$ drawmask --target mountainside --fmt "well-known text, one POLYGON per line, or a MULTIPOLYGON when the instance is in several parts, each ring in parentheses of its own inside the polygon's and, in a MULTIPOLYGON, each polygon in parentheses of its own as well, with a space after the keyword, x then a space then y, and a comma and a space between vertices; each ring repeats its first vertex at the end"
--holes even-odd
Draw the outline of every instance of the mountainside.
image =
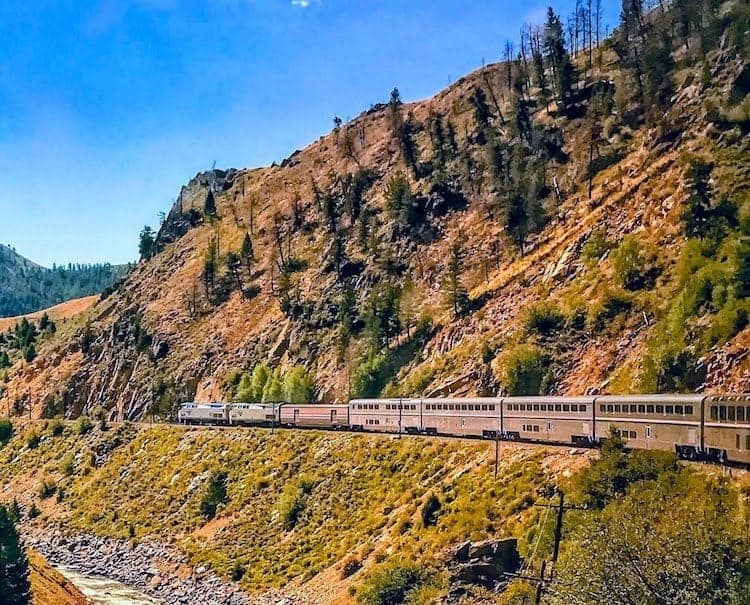
POLYGON ((128 268, 122 266, 100 265, 72 265, 56 267, 49 269, 38 265, 24 258, 11 248, 0 244, 0 317, 11 317, 34 312, 73 299, 101 293, 124 275, 128 268))
POLYGON ((185 185, 158 234, 141 233, 142 260, 125 281, 78 320, 38 342, 36 359, 13 363, 0 402, 21 412, 31 405, 35 414, 76 414, 102 405, 113 418, 139 418, 149 411, 167 414, 179 400, 307 398, 331 401, 355 395, 629 392, 745 390, 750 373, 748 313, 750 309, 750 112, 749 15, 747 3, 702 1, 668 11, 624 15, 619 29, 597 48, 568 56, 560 22, 551 14, 545 27, 527 34, 518 60, 485 66, 428 100, 403 104, 397 94, 323 137, 271 168, 203 172, 185 185))

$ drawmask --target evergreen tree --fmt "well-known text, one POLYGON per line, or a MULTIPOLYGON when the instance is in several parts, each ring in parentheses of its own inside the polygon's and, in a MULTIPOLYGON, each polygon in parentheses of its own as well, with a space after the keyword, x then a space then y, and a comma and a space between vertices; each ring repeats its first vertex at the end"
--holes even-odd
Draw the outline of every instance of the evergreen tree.
POLYGON ((448 273, 445 286, 448 303, 450 304, 456 317, 463 312, 468 302, 468 294, 466 289, 461 280, 461 274, 463 270, 464 260, 464 249, 465 239, 460 233, 455 239, 451 247, 451 253, 448 264, 448 273))
POLYGON ((565 46, 565 37, 562 22, 551 7, 549 7, 543 37, 543 45, 545 57, 552 70, 555 83, 556 96, 559 103, 564 104, 570 95, 575 78, 575 70, 565 46))
POLYGON ((20 538, 14 522, 5 506, 0 506, 0 605, 28 605, 31 601, 31 593, 29 579, 29 570, 27 558, 21 544, 20 538))
POLYGON ((252 261, 254 260, 254 251, 253 247, 252 240, 249 233, 246 233, 243 240, 241 248, 241 257, 245 262, 249 272, 250 270, 252 261))
POLYGON ((215 197, 213 191, 209 190, 204 203, 204 212, 205 216, 210 217, 215 217, 217 212, 216 205, 215 197))
POLYGON ((3 350, 4 351, 0 351, 0 370, 7 368, 8 368, 12 365, 10 359, 10 358, 7 352, 3 350))
POLYGON ((141 260, 149 260, 155 253, 155 234, 150 226, 146 225, 141 231, 139 237, 139 253, 141 260))

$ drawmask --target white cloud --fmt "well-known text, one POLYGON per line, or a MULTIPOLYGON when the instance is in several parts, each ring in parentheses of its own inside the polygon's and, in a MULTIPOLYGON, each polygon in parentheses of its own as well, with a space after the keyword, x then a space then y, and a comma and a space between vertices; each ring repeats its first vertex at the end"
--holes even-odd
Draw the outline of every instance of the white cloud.
POLYGON ((310 6, 310 0, 292 0, 291 3, 294 7, 295 6, 302 8, 306 8, 310 6))

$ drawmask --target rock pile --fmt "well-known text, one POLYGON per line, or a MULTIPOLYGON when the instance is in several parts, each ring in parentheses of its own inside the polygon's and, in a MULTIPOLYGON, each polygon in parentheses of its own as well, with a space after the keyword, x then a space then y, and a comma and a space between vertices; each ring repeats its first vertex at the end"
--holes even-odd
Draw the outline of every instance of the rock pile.
POLYGON ((87 534, 63 535, 54 531, 45 530, 34 532, 26 537, 27 542, 44 556, 51 564, 71 568, 85 575, 100 576, 114 580, 138 590, 168 605, 268 605, 282 603, 292 605, 299 602, 280 594, 249 595, 242 591, 237 585, 224 580, 204 567, 191 568, 186 556, 174 548, 154 541, 145 541, 134 544, 129 541, 108 539, 87 534))
POLYGON ((451 573, 450 581, 453 586, 459 588, 463 585, 476 585, 495 590, 507 583, 509 580, 505 573, 514 573, 519 569, 521 560, 517 548, 517 540, 513 538, 494 540, 488 540, 476 543, 466 542, 455 547, 450 551, 448 563, 451 573))

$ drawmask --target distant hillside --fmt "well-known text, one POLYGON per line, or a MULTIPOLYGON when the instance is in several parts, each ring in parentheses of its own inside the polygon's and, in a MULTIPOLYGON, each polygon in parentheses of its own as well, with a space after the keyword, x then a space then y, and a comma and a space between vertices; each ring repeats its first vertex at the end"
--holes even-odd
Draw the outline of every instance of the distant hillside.
POLYGON ((38 265, 26 259, 9 247, 0 244, 0 317, 11 317, 34 312, 69 300, 101 293, 126 273, 128 267, 105 264, 56 266, 50 269, 38 265))

